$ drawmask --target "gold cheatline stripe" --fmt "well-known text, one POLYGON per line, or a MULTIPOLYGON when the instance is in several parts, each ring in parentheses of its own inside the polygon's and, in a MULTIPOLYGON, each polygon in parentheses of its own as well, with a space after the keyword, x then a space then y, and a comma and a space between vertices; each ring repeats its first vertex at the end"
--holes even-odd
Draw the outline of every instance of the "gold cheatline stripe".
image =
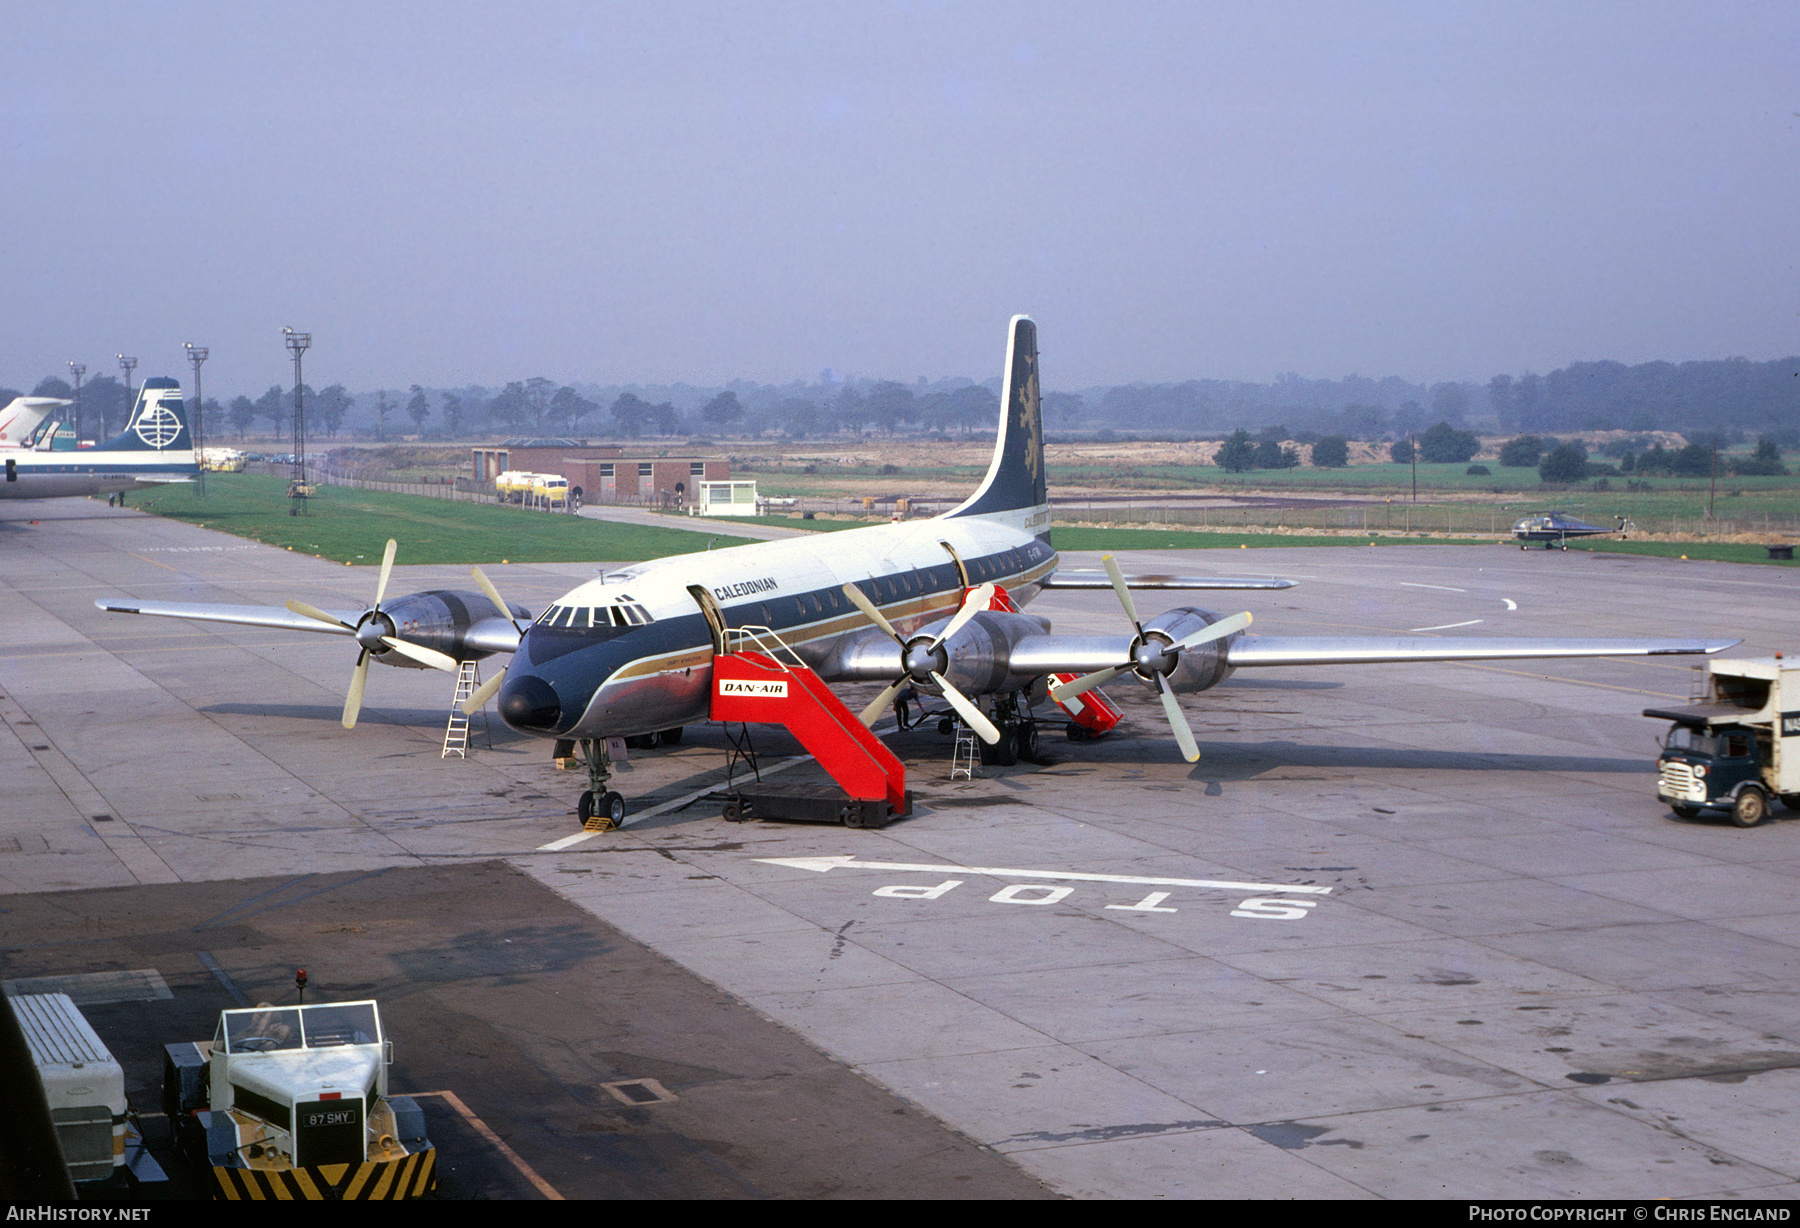
MULTIPOLYGON (((700 649, 682 648, 657 656, 642 658, 623 667, 614 674, 612 680, 625 680, 656 674, 698 667, 709 662, 712 652, 709 647, 700 649)), ((806 638, 791 641, 790 646, 803 646, 816 640, 874 625, 860 615, 829 619, 788 629, 783 635, 804 631, 806 638)), ((895 616, 910 617, 916 613, 928 618, 950 615, 961 605, 958 599, 942 606, 926 605, 922 610, 907 612, 910 601, 891 602, 886 606, 878 606, 891 621, 895 616)), ((1015 584, 1033 583, 1053 570, 1053 564, 1046 562, 1020 575, 1015 584)), ((938 598, 948 597, 947 592, 931 595, 938 598)))

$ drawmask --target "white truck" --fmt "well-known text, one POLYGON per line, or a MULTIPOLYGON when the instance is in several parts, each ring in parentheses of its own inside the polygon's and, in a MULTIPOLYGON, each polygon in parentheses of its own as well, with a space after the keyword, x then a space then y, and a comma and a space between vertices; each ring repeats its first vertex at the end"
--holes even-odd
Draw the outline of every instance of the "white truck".
POLYGON ((423 1196, 435 1187, 435 1155, 421 1110, 412 1099, 387 1095, 391 1043, 384 1037, 376 1002, 367 1000, 279 1007, 266 1005, 223 1012, 211 1044, 188 1042, 166 1046, 163 1098, 180 1149, 198 1171, 211 1171, 215 1197, 231 1199, 397 1199, 423 1196))
POLYGON ((1792 810, 1800 810, 1800 663, 1790 663, 1777 656, 1770 659, 1716 660, 1708 662, 1705 691, 1687 708, 1645 708, 1644 716, 1673 722, 1658 761, 1658 798, 1681 817, 1694 818, 1706 810, 1725 811, 1739 827, 1754 827, 1767 819, 1773 800, 1792 810))

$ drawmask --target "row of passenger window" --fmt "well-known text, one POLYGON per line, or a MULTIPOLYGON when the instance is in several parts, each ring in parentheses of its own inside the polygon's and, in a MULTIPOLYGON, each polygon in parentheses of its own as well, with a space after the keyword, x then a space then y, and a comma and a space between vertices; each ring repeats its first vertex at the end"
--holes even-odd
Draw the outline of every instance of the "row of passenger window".
MULTIPOLYGON (((647 610, 639 604, 624 602, 609 606, 594 607, 551 605, 537 621, 547 627, 578 629, 641 626, 653 621, 647 610)), ((957 582, 952 568, 930 568, 923 572, 905 572, 864 582, 877 602, 887 602, 942 589, 957 582)), ((986 578, 1015 574, 1026 569, 1037 552, 1015 549, 987 559, 976 560, 973 569, 977 583, 986 578)), ((820 593, 802 594, 793 600, 802 617, 847 609, 847 604, 836 591, 827 589, 820 593)))

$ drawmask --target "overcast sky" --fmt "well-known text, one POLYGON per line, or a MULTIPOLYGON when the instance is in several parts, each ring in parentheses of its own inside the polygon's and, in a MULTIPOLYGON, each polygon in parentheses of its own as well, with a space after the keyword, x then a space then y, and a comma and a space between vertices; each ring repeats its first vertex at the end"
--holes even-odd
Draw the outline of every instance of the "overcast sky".
POLYGON ((252 394, 290 378, 281 326, 312 331, 306 381, 367 390, 549 377, 560 383, 814 379, 823 368, 881 378, 998 375, 1008 316, 1037 318, 1049 387, 1176 379, 1371 376, 1480 380, 1588 359, 1776 358, 1800 352, 1800 7, 1790 0, 1596 3, 791 3, 152 3, 4 0, 0 84, 0 383, 28 388, 74 359, 116 376, 119 351, 140 357, 137 375, 187 375, 182 342, 209 345, 208 395, 252 394))

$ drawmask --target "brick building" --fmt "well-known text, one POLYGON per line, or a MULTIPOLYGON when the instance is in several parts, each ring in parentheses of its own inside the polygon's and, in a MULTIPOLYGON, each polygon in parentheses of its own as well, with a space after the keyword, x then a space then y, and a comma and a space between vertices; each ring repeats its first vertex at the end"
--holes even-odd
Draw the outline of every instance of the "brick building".
POLYGON ((724 481, 730 478, 730 460, 716 457, 627 457, 620 445, 587 445, 584 441, 565 439, 516 439, 472 449, 472 476, 477 483, 486 484, 508 469, 561 475, 569 481, 571 495, 578 493, 584 502, 640 504, 671 506, 692 502, 699 481, 724 481))

